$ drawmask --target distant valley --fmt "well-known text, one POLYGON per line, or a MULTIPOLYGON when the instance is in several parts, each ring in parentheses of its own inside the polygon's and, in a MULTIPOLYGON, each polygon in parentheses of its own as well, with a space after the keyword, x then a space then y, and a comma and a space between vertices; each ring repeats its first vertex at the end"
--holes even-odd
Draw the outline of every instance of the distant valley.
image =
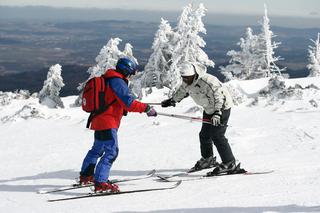
MULTIPOLYGON (((69 95, 77 93, 76 88, 77 84, 85 80, 88 76, 86 70, 95 63, 95 58, 101 49, 111 37, 118 37, 123 40, 120 46, 121 50, 127 42, 132 43, 135 57, 140 61, 141 70, 147 62, 148 58, 152 52, 151 47, 153 41, 154 35, 157 30, 159 23, 152 23, 133 21, 75 21, 71 22, 37 21, 7 21, 0 21, 0 91, 11 91, 19 88, 28 89, 33 92, 40 90, 45 79, 49 67, 54 64, 58 63, 62 65, 62 74, 66 85, 62 91, 62 95, 69 95)), ((288 67, 288 72, 291 77, 302 77, 308 74, 306 67, 308 62, 307 53, 308 45, 311 45, 310 38, 314 39, 320 29, 299 29, 276 27, 271 26, 273 32, 278 36, 273 40, 282 42, 276 53, 285 59, 278 65, 288 67)), ((222 77, 219 71, 219 66, 228 63, 229 57, 226 56, 227 51, 233 49, 238 50, 237 42, 244 35, 245 27, 241 26, 215 26, 206 24, 207 34, 202 36, 207 43, 205 50, 211 59, 215 61, 216 65, 214 69, 209 70, 221 79, 222 77)), ((260 27, 255 26, 251 26, 256 34, 260 29, 260 27)), ((176 23, 171 23, 173 27, 176 23)))

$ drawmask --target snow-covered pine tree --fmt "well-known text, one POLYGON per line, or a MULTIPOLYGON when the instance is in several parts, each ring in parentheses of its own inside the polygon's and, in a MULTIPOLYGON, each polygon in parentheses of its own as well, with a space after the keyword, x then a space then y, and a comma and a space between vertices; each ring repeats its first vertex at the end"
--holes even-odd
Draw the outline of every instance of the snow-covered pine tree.
POLYGON ((274 50, 279 47, 279 45, 282 43, 278 42, 273 42, 271 39, 275 37, 274 33, 270 30, 270 21, 268 17, 267 5, 264 5, 264 9, 265 13, 261 24, 262 26, 261 31, 262 31, 259 35, 259 47, 264 57, 264 62, 261 67, 262 68, 256 71, 258 72, 252 73, 252 78, 256 78, 269 77, 276 75, 281 75, 281 72, 285 70, 285 68, 281 69, 276 65, 276 62, 283 59, 279 56, 275 57, 274 54, 275 54, 274 50))
POLYGON ((55 108, 59 107, 64 108, 63 102, 59 96, 60 91, 61 89, 64 85, 63 80, 61 76, 61 66, 58 64, 51 66, 48 72, 47 76, 47 80, 44 81, 44 83, 43 87, 39 93, 38 97, 40 103, 46 105, 51 108, 55 108))
POLYGON ((220 67, 222 73, 226 76, 226 80, 230 80, 234 78, 241 79, 254 79, 266 77, 271 77, 277 75, 281 75, 281 72, 286 69, 280 69, 275 63, 283 58, 273 56, 275 55, 274 50, 279 47, 280 42, 272 42, 272 38, 276 36, 273 33, 270 29, 270 21, 267 14, 267 8, 265 4, 265 14, 261 23, 262 26, 260 35, 254 35, 251 29, 247 28, 246 34, 246 38, 241 38, 238 44, 242 50, 238 51, 232 50, 227 53, 228 56, 231 56, 230 64, 225 67, 220 67))
POLYGON ((155 86, 156 88, 170 87, 170 83, 171 79, 169 77, 170 65, 170 61, 172 57, 173 47, 172 43, 176 42, 176 36, 167 20, 161 18, 161 20, 158 31, 156 32, 154 40, 152 46, 153 52, 150 57, 144 69, 143 75, 141 80, 142 82, 142 87, 146 88, 155 86))
POLYGON ((309 77, 320 77, 320 33, 318 33, 317 41, 316 39, 315 41, 311 39, 311 40, 314 44, 314 46, 309 46, 309 51, 308 49, 309 55, 309 60, 310 64, 307 65, 307 67, 310 71, 309 77))
POLYGON ((172 57, 171 72, 170 71, 171 79, 170 87, 172 91, 180 84, 181 80, 180 75, 177 70, 180 65, 186 61, 193 63, 199 63, 208 66, 214 67, 214 62, 208 58, 207 54, 202 49, 206 44, 202 37, 199 36, 199 32, 200 33, 206 34, 206 30, 202 21, 202 19, 205 15, 206 9, 202 3, 195 9, 192 4, 187 5, 184 9, 178 21, 177 31, 179 38, 177 43, 173 51, 172 57))
POLYGON ((107 69, 114 68, 118 59, 123 53, 119 50, 118 46, 119 44, 122 40, 119 38, 111 38, 106 45, 101 48, 99 55, 94 59, 97 63, 93 68, 89 68, 88 71, 90 75, 89 80, 93 77, 98 77, 104 74, 107 69))
POLYGON ((132 48, 132 44, 126 43, 124 50, 125 51, 120 51, 118 47, 119 44, 122 40, 119 38, 111 38, 107 43, 105 46, 103 46, 95 60, 97 64, 89 68, 87 71, 90 75, 88 79, 84 82, 79 85, 77 89, 78 89, 80 93, 78 97, 75 102, 76 107, 81 105, 82 94, 85 84, 89 79, 103 75, 105 71, 111 68, 115 68, 117 62, 120 57, 127 57, 133 60, 137 63, 137 59, 133 56, 132 48))
POLYGON ((120 54, 119 58, 124 57, 130 58, 133 61, 138 65, 139 64, 137 59, 134 57, 133 52, 133 47, 130 43, 126 43, 124 49, 120 54))
POLYGON ((250 79, 252 73, 259 69, 260 64, 261 60, 261 56, 257 48, 258 40, 258 36, 253 34, 252 30, 249 26, 246 30, 246 34, 245 38, 241 38, 237 45, 239 45, 241 50, 239 51, 232 50, 227 52, 227 55, 231 57, 229 62, 230 64, 224 67, 220 66, 221 73, 226 77, 226 81, 234 79, 239 79, 243 80, 246 79, 250 79))
POLYGON ((133 55, 132 46, 130 43, 126 43, 123 51, 119 50, 118 46, 119 44, 122 40, 119 38, 111 38, 105 46, 103 46, 95 60, 97 63, 93 68, 89 68, 88 71, 90 75, 89 79, 93 77, 97 77, 102 75, 106 72, 105 71, 111 68, 115 68, 117 62, 119 58, 123 57, 127 57, 134 61, 138 64, 137 60, 133 55))

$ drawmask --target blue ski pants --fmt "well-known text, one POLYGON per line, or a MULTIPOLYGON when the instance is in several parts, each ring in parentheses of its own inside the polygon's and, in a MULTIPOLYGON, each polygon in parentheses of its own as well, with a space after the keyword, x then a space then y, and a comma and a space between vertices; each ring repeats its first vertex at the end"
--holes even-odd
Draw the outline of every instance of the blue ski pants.
POLYGON ((110 130, 96 131, 95 136, 94 142, 92 148, 88 152, 86 156, 83 161, 80 174, 88 176, 94 174, 95 181, 100 182, 105 182, 108 180, 111 167, 113 163, 116 159, 118 155, 119 150, 118 146, 117 129, 108 129, 110 130))

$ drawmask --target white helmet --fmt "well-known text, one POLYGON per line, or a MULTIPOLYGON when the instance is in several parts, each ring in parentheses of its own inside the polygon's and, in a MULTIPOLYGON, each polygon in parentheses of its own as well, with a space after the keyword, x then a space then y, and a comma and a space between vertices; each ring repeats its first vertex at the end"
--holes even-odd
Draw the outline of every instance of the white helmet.
POLYGON ((180 73, 181 76, 191 76, 196 74, 195 68, 194 65, 189 62, 185 62, 179 66, 178 69, 180 73))

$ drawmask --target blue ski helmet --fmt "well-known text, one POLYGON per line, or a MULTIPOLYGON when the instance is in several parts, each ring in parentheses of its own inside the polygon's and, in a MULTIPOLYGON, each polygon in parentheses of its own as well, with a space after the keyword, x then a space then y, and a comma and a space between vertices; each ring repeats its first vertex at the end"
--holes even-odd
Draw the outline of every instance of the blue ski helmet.
POLYGON ((116 70, 126 76, 133 75, 134 75, 137 70, 137 64, 133 61, 128 58, 120 58, 117 63, 116 66, 116 70))

